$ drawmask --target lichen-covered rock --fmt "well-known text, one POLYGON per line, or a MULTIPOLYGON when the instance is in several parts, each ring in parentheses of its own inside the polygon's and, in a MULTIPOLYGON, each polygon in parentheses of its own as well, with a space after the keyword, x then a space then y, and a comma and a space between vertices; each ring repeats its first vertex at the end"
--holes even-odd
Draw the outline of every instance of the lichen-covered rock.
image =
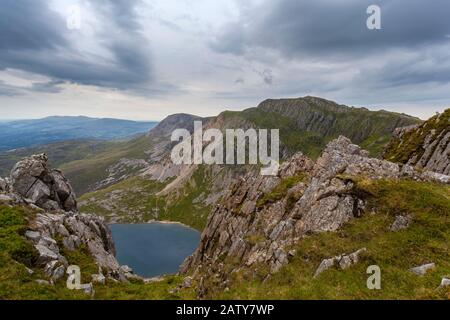
POLYGON ((390 230, 395 232, 406 229, 408 228, 412 221, 412 217, 408 215, 406 216, 400 215, 396 217, 396 218, 392 225, 390 226, 390 230))
POLYGON ((359 262, 361 254, 367 251, 365 247, 350 254, 344 254, 327 259, 323 260, 314 274, 314 278, 318 277, 321 273, 335 266, 337 266, 343 270, 347 269, 353 265, 357 264, 359 262))
POLYGON ((11 172, 11 183, 12 191, 29 200, 33 203, 42 208, 49 211, 61 209, 65 211, 77 211, 77 207, 76 198, 73 190, 67 180, 59 170, 51 170, 48 166, 48 157, 44 153, 26 158, 16 164, 11 172))
POLYGON ((83 247, 87 249, 101 270, 105 270, 105 275, 120 281, 126 281, 125 275, 115 257, 115 247, 111 231, 102 218, 92 215, 77 213, 77 202, 71 185, 61 172, 57 170, 50 170, 47 165, 48 157, 44 154, 27 157, 16 164, 11 172, 10 182, 4 179, 6 187, 2 187, 1 196, 11 198, 11 204, 27 206, 35 212, 34 218, 30 220, 29 229, 25 231, 24 236, 33 243, 38 254, 37 265, 42 267, 44 271, 53 282, 57 281, 65 275, 65 270, 68 266, 68 259, 61 254, 64 250, 73 251, 83 247))
POLYGON ((282 164, 277 177, 265 177, 252 173, 244 177, 234 185, 219 205, 214 208, 201 238, 200 246, 193 255, 186 260, 180 269, 182 273, 202 274, 204 277, 215 276, 225 281, 230 273, 229 267, 225 272, 222 261, 235 261, 237 269, 243 266, 248 267, 260 263, 270 266, 270 272, 276 272, 289 262, 290 256, 287 247, 311 233, 337 230, 348 221, 363 214, 365 206, 365 198, 355 190, 355 183, 347 176, 365 176, 372 179, 389 178, 399 178, 401 167, 391 162, 370 158, 368 153, 343 136, 327 144, 328 145, 315 164, 303 155, 297 155, 282 164), (295 185, 286 189, 281 188, 289 181, 295 181, 295 185))
POLYGON ((436 267, 435 263, 430 263, 428 264, 427 264, 410 269, 410 271, 416 274, 416 275, 423 276, 428 272, 435 269, 436 267))

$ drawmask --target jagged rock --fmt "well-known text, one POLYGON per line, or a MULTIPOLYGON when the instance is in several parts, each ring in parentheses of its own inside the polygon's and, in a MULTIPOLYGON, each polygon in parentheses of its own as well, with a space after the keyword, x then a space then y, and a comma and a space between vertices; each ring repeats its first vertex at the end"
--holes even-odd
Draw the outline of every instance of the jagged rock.
POLYGON ((35 243, 38 243, 41 237, 41 236, 40 232, 32 231, 26 231, 25 233, 25 237, 35 243))
POLYGON ((0 192, 6 192, 7 190, 7 183, 5 179, 1 178, 0 179, 0 192))
POLYGON ((59 262, 58 260, 54 260, 47 263, 44 268, 44 272, 49 276, 52 276, 55 268, 59 262))
POLYGON ((25 237, 33 243, 38 253, 37 265, 43 267, 45 272, 54 282, 62 278, 69 263, 66 257, 61 254, 60 245, 55 239, 60 239, 65 249, 73 251, 83 245, 88 248, 90 254, 101 269, 105 270, 107 276, 120 281, 127 281, 125 275, 115 257, 115 247, 111 231, 102 218, 92 215, 81 214, 77 212, 75 195, 70 184, 61 172, 57 170, 50 170, 47 165, 47 156, 43 154, 26 158, 16 164, 11 172, 11 183, 3 179, 11 188, 5 187, 9 190, 7 196, 11 198, 14 204, 27 206, 35 211, 35 217, 30 221, 29 230, 25 231, 25 237))
POLYGON ((45 247, 54 252, 57 254, 59 253, 59 248, 57 242, 53 239, 49 237, 43 236, 45 237, 41 237, 38 243, 38 245, 45 247))
POLYGON ((406 229, 409 227, 412 221, 412 217, 410 215, 406 216, 400 215, 396 217, 396 218, 392 225, 390 226, 390 230, 395 232, 406 229))
POLYGON ((121 270, 126 273, 133 273, 133 269, 130 267, 126 265, 122 265, 124 266, 121 266, 121 270))
POLYGON ((73 190, 67 180, 59 170, 50 170, 47 165, 48 159, 46 154, 32 156, 24 159, 15 165, 11 172, 11 184, 14 191, 23 197, 29 199, 38 206, 46 210, 54 210, 61 209, 67 211, 77 211, 77 206, 73 190))
POLYGON ((99 274, 93 274, 92 277, 92 281, 93 283, 97 283, 100 284, 105 285, 106 281, 106 277, 102 274, 101 273, 99 274))
POLYGON ((345 254, 341 255, 331 258, 323 260, 321 264, 319 266, 314 275, 314 278, 318 277, 321 273, 335 266, 337 266, 343 270, 344 270, 358 263, 360 258, 361 254, 367 251, 365 247, 353 253, 347 255, 345 254))
POLYGON ((56 282, 64 277, 65 273, 65 269, 66 270, 64 266, 60 266, 56 268, 53 273, 52 278, 53 281, 56 282))
POLYGON ((46 286, 50 286, 52 284, 49 281, 41 279, 38 279, 34 281, 40 285, 46 286))
POLYGON ((44 266, 45 265, 49 262, 54 260, 58 260, 58 254, 52 251, 48 248, 46 246, 40 245, 39 244, 35 246, 39 254, 38 261, 37 259, 37 264, 40 265, 44 266))
POLYGON ((0 194, 0 202, 6 202, 6 203, 14 201, 14 197, 13 199, 11 196, 3 194, 0 194))
MULTIPOLYGON (((355 183, 348 177, 357 176, 364 176, 370 179, 390 178, 395 179, 401 176, 399 165, 383 160, 370 158, 368 152, 355 145, 348 139, 342 136, 329 143, 318 160, 314 163, 301 154, 296 155, 282 164, 277 177, 264 177, 252 172, 238 180, 211 213, 206 227, 202 235, 199 247, 193 255, 185 260, 180 269, 180 273, 190 273, 210 277, 217 273, 225 280, 234 271, 243 266, 250 267, 256 264, 266 264, 272 272, 276 272, 291 260, 286 248, 312 233, 335 231, 352 219, 360 217, 366 209, 365 195, 355 188, 355 183), (272 191, 286 179, 303 176, 305 177, 291 188, 280 194, 279 190, 272 197, 272 191), (220 262, 228 259, 238 263, 236 269, 226 270, 220 267, 220 262)), ((343 268, 357 261, 357 256, 350 255, 342 257, 339 261, 343 268)))
POLYGON ((182 285, 183 288, 191 288, 193 283, 193 278, 191 277, 186 277, 183 282, 182 285))
POLYGON ((410 271, 416 274, 416 275, 423 276, 428 272, 435 269, 435 267, 436 267, 434 263, 429 263, 431 264, 427 264, 410 269, 410 271))
POLYGON ((450 285, 450 279, 444 277, 444 279, 443 277, 440 285, 441 288, 449 287, 450 285))

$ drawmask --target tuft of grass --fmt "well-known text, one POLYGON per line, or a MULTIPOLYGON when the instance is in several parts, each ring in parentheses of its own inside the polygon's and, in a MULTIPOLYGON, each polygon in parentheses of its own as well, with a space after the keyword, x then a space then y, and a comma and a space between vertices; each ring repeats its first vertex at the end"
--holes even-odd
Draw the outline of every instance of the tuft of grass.
MULTIPOLYGON (((260 208, 268 204, 274 203, 284 198, 287 194, 290 189, 300 183, 306 181, 308 177, 306 173, 298 173, 300 174, 290 177, 286 178, 280 181, 280 183, 270 192, 266 194, 258 200, 257 205, 260 208)), ((287 199, 289 200, 295 201, 295 199, 287 199)))

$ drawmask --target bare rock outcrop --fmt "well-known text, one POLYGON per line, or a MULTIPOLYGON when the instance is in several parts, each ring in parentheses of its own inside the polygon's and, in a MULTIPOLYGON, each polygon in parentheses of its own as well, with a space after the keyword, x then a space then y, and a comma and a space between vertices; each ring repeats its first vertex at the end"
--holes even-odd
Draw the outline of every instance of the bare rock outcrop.
POLYGON ((223 260, 237 261, 235 269, 260 263, 268 265, 273 273, 288 263, 291 256, 286 247, 313 232, 335 231, 348 221, 363 214, 365 205, 364 196, 356 192, 354 183, 345 176, 363 175, 373 179, 384 178, 395 178, 400 176, 400 169, 398 165, 382 160, 369 158, 368 153, 352 143, 349 139, 341 136, 329 144, 315 164, 304 155, 298 154, 281 165, 278 177, 264 177, 253 173, 246 176, 236 183, 229 193, 211 214, 207 226, 202 235, 200 246, 194 254, 185 261, 181 269, 182 272, 204 273, 217 275, 225 281, 230 272, 229 267, 226 272, 221 268, 223 260), (287 179, 294 179, 297 183, 280 195, 280 188, 287 179))
POLYGON ((36 265, 42 267, 50 282, 55 282, 64 277, 69 263, 64 253, 82 248, 87 250, 99 267, 100 271, 110 277, 120 281, 126 281, 125 275, 115 257, 115 247, 111 232, 109 228, 102 218, 92 215, 82 214, 77 211, 77 204, 74 192, 69 182, 60 171, 50 169, 47 164, 48 159, 44 153, 26 158, 16 164, 11 172, 11 177, 4 179, 0 179, 0 202, 12 206, 27 206, 35 212, 29 223, 28 230, 23 234, 34 246, 38 255, 36 265))
POLYGON ((344 254, 340 255, 327 259, 323 260, 317 269, 314 275, 314 278, 318 277, 322 273, 327 270, 335 266, 336 266, 343 270, 347 269, 353 265, 358 263, 362 254, 368 250, 366 248, 362 248, 350 254, 344 254))
POLYGON ((44 153, 26 158, 16 164, 11 172, 10 181, 11 190, 24 198, 29 200, 36 205, 46 210, 56 210, 60 209, 66 211, 77 211, 77 206, 76 197, 72 188, 65 177, 60 171, 49 169, 47 164, 48 158, 44 153))

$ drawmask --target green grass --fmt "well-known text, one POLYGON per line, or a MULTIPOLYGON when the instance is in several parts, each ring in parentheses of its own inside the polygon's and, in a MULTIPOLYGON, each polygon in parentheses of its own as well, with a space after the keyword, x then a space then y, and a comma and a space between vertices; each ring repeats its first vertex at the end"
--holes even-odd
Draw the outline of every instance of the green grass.
POLYGON ((262 281, 267 275, 267 266, 259 266, 254 270, 241 271, 234 276, 229 293, 213 292, 209 298, 238 299, 450 299, 450 288, 437 290, 443 276, 450 276, 450 187, 442 185, 409 181, 400 181, 384 180, 375 182, 360 180, 357 186, 369 193, 367 213, 376 212, 353 220, 338 232, 317 234, 304 239, 292 248, 297 250, 297 254, 290 263, 267 281, 262 281), (331 269, 321 274, 317 279, 313 278, 314 272, 323 259, 345 253, 350 253, 364 247, 368 250, 363 256, 360 263, 346 270, 331 269), (381 269, 382 290, 368 290, 366 284, 368 276, 365 271, 369 265, 378 265, 381 269), (407 229, 399 232, 388 231, 397 214, 412 214, 414 223, 407 229), (436 263, 437 269, 420 278, 409 271, 410 268, 430 262, 436 263), (256 279, 252 278, 254 274, 258 275, 256 279))

